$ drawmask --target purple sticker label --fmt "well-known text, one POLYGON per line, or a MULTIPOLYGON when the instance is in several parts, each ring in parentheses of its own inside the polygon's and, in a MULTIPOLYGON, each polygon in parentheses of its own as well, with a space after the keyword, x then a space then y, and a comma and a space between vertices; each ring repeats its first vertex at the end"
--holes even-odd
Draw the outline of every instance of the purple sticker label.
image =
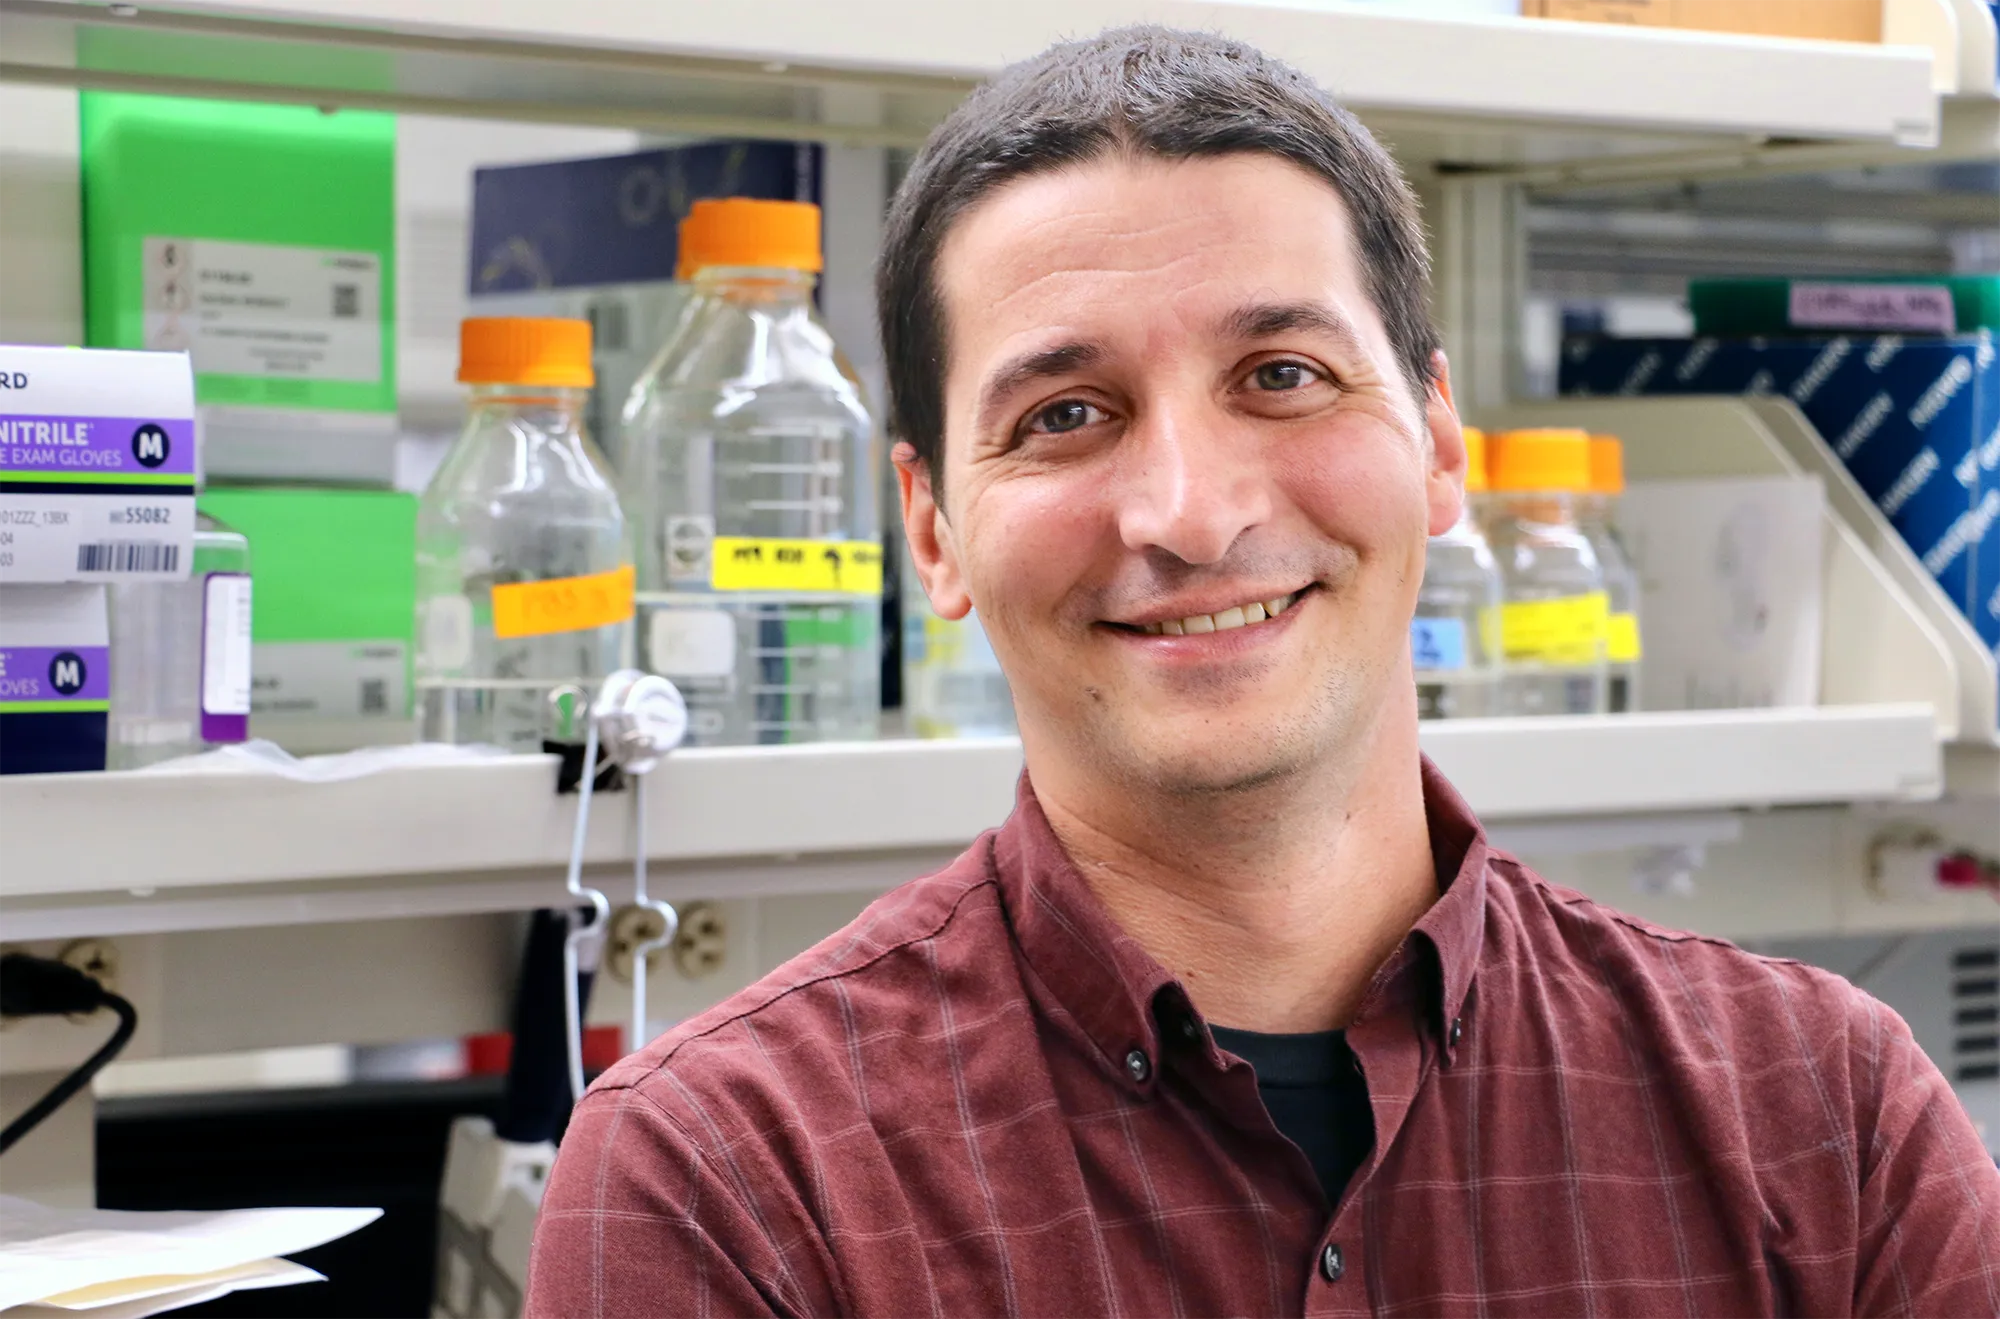
POLYGON ((129 418, 0 415, 0 472, 16 479, 166 481, 167 477, 191 481, 195 471, 195 423, 190 419, 153 420, 129 418))
POLYGON ((249 715, 218 715, 204 711, 200 717, 200 736, 205 743, 240 743, 248 740, 249 715))
POLYGON ((1956 332, 1955 306, 1950 288, 1942 285, 1910 284, 1849 284, 1793 282, 1789 290, 1789 323, 1793 328, 1811 329, 1923 333, 1948 335, 1956 332))
POLYGON ((105 702, 110 696, 108 645, 68 647, 54 646, 0 646, 0 705, 29 702, 105 702))

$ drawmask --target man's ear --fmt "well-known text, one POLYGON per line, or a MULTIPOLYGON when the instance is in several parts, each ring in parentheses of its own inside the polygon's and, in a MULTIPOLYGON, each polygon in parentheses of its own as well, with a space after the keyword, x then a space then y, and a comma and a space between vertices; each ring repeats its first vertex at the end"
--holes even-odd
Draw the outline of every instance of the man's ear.
POLYGON ((1429 535, 1441 535, 1457 522, 1464 506, 1464 487, 1468 461, 1463 432, 1453 401, 1447 357, 1441 350, 1432 356, 1432 379, 1424 399, 1424 415, 1430 443, 1427 476, 1427 493, 1429 508, 1429 535))
POLYGON ((907 441, 895 444, 891 456, 896 467, 902 498, 902 513, 907 543, 919 578, 935 614, 952 621, 967 616, 972 604, 965 586, 953 529, 934 495, 930 469, 907 441))

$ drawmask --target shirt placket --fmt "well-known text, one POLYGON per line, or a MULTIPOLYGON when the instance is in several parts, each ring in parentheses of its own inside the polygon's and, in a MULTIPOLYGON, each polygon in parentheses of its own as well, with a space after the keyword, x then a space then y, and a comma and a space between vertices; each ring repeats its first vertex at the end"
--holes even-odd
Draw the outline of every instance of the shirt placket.
MULTIPOLYGON (((1375 1126, 1374 1141, 1367 1160, 1357 1172, 1319 1238, 1304 1292, 1303 1314, 1315 1319, 1371 1315, 1371 1271, 1379 1271, 1381 1261, 1368 1234, 1373 1181, 1435 1066, 1448 1065, 1448 1056, 1431 1047, 1423 996, 1415 991, 1416 968, 1420 963, 1406 944, 1386 969, 1357 1020, 1346 1029, 1352 1064, 1366 1082, 1375 1126)), ((1455 1021, 1447 1028, 1452 1036, 1462 1035, 1462 1024, 1455 1021)))

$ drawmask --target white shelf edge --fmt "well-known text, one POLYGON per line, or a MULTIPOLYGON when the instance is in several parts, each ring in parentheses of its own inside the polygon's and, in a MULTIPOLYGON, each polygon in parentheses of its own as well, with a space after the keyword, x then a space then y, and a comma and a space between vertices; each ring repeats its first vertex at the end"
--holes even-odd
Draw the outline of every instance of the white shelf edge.
MULTIPOLYGON (((559 895, 575 802, 553 794, 553 758, 528 758, 384 771, 362 779, 316 784, 238 773, 119 773, 0 778, 0 835, 9 841, 0 899, 6 933, 79 920, 85 911, 172 928, 434 914, 538 905, 559 895)), ((1711 812, 1805 804, 1932 799, 1942 790, 1941 752, 1927 705, 1484 720, 1424 726, 1423 746, 1490 824, 1711 812)), ((1016 742, 911 742, 688 751, 669 758, 648 790, 650 848, 660 893, 672 897, 758 896, 885 887, 933 869, 1009 811, 1020 759, 1016 742)), ((630 796, 604 795, 594 809, 586 854, 594 875, 616 890, 631 855, 630 796)))
MULTIPOLYGON (((1548 139, 1615 132, 1655 135, 1662 151, 1686 150, 1690 136, 1741 152, 1769 139, 1927 148, 1938 141, 1939 112, 1929 49, 1527 19, 1460 19, 1241 0, 1022 0, 1008 6, 939 5, 926 0, 747 0, 671 7, 592 3, 552 6, 536 0, 241 0, 176 6, 172 13, 138 12, 131 25, 182 23, 171 49, 202 40, 285 39, 344 30, 371 54, 365 84, 353 73, 294 79, 287 94, 338 103, 450 113, 452 101, 480 118, 506 113, 567 121, 664 123, 674 97, 666 83, 638 104, 609 90, 634 75, 699 77, 702 60, 730 79, 875 79, 886 92, 968 85, 1057 39, 1141 20, 1241 35, 1283 56, 1332 86, 1357 113, 1485 132, 1503 124, 1539 126, 1548 139)), ((13 0, 7 7, 21 30, 86 21, 116 26, 100 6, 13 0)), ((10 44, 37 51, 44 79, 59 71, 47 37, 10 44)), ((716 131, 754 131, 754 121, 696 116, 716 131)), ((827 135, 808 113, 793 123, 803 135, 827 135)), ((210 72, 197 91, 219 95, 226 89, 210 72)), ((242 88, 270 80, 244 72, 242 88)), ((125 70, 149 77, 176 69, 125 70)), ((1567 143, 1593 157, 1598 148, 1567 143)))

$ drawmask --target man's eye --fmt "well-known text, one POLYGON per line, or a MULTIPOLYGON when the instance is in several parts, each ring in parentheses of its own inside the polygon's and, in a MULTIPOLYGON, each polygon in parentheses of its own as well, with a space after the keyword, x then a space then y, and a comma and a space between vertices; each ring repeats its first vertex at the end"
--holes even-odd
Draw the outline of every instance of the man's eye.
POLYGON ((1312 382, 1317 373, 1303 363, 1285 360, 1262 363, 1254 370, 1252 378, 1256 388, 1266 391, 1284 391, 1298 389, 1312 382))
POLYGON ((1105 418, 1102 410, 1082 400, 1066 399, 1045 406, 1030 417, 1027 429, 1037 433, 1058 434, 1076 430, 1105 418))

